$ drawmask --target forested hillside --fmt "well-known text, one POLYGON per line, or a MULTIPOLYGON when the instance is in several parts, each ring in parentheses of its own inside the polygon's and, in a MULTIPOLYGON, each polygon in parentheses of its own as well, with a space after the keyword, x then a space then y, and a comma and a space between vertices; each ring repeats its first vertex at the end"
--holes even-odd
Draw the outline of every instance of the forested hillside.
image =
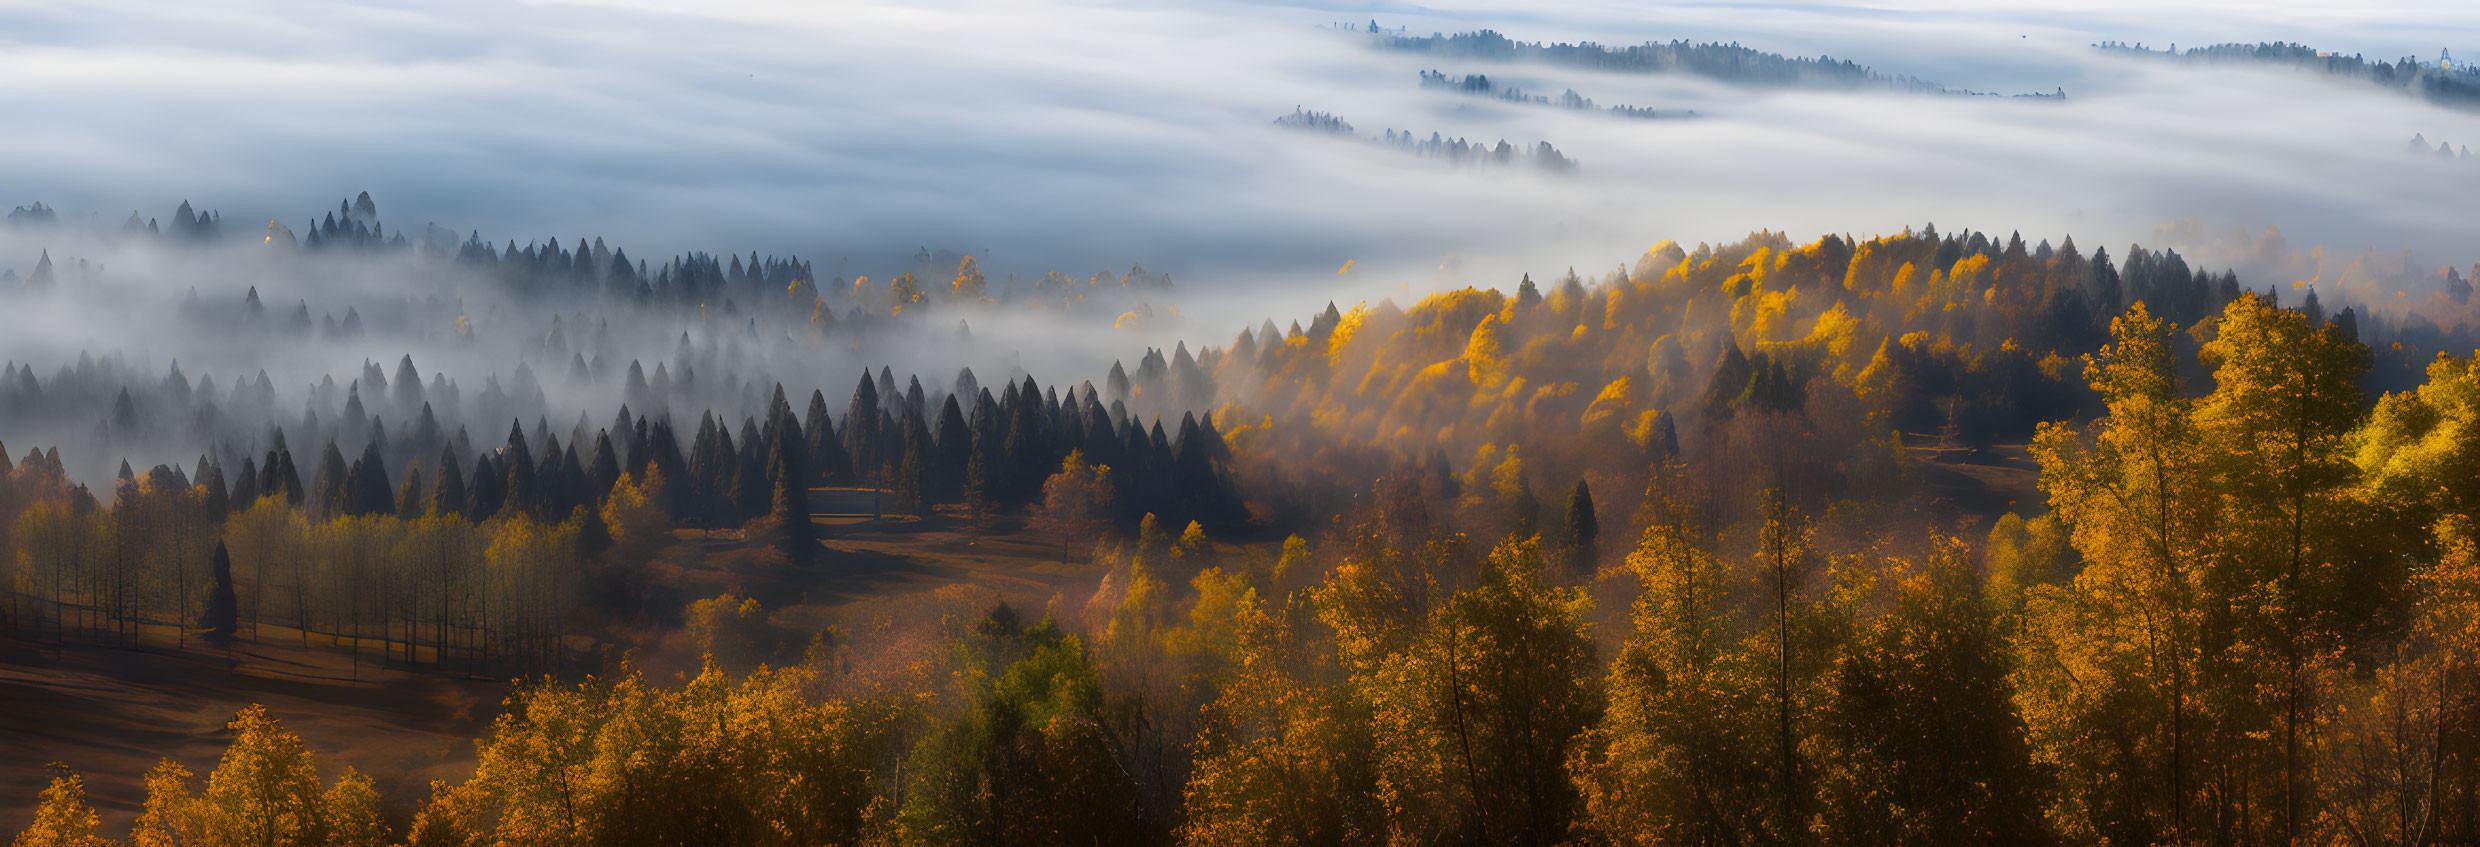
MULTIPOLYGON (((2138 245, 2122 253, 1966 231, 1655 246, 1623 266, 1326 310, 1168 352, 1133 343, 1122 363, 1048 384, 1004 364, 928 377, 916 339, 966 349, 992 304, 1141 324, 1168 280, 1055 275, 996 294, 971 255, 879 284, 817 280, 810 261, 690 255, 648 268, 598 244, 499 249, 474 237, 404 242, 350 204, 308 236, 187 254, 277 277, 336 260, 404 269, 416 293, 357 299, 335 324, 209 290, 179 314, 280 345, 355 338, 404 350, 298 392, 260 376, 227 388, 110 353, 11 368, 0 423, 24 458, 0 460, 7 637, 40 661, 84 644, 136 651, 225 651, 278 634, 381 670, 516 680, 460 779, 393 787, 320 757, 293 718, 253 707, 234 715, 221 759, 148 772, 129 844, 1522 843, 2463 843, 2480 837, 2480 489, 2480 383, 2467 292, 2363 261, 2341 280, 2249 278, 2138 245), (953 528, 978 544, 1033 537, 1057 552, 1014 575, 1076 586, 1016 604, 967 583, 891 598, 797 599, 846 614, 829 626, 738 592, 692 593, 680 562, 725 562, 737 581, 804 584, 873 567, 851 522, 953 528), (136 462, 103 487, 20 435, 94 429, 105 451, 181 439, 196 461, 136 462), (678 630, 703 658, 671 678, 640 664, 678 630), (437 346, 479 393, 416 366, 437 346)), ((94 844, 101 817, 73 760, 58 765, 17 844, 94 844)), ((2 298, 59 298, 113 279, 48 263, 2 298)))

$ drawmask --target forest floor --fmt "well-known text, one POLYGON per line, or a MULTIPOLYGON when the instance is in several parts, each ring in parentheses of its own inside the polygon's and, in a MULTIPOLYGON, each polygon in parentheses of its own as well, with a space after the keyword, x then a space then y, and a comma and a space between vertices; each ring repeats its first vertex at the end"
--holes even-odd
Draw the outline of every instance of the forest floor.
MULTIPOLYGON (((475 739, 488 732, 505 693, 506 683, 421 666, 381 668, 375 642, 358 657, 315 634, 305 648, 297 630, 267 627, 253 644, 245 634, 228 655, 166 627, 149 627, 140 650, 114 646, 109 630, 56 647, 0 635, 0 836, 23 827, 55 761, 82 773, 109 835, 124 834, 140 808, 145 771, 167 755, 204 777, 225 747, 225 722, 249 703, 263 704, 317 752, 323 778, 331 781, 347 764, 373 778, 401 817, 421 801, 431 780, 462 780, 472 772, 475 739)), ((887 629, 890 619, 922 618, 920 610, 1006 599, 1033 620, 1057 597, 1067 608, 1080 610, 1102 576, 1083 556, 1069 562, 1059 538, 1012 521, 978 533, 959 516, 943 514, 921 520, 822 515, 816 522, 823 550, 810 566, 791 567, 745 545, 737 531, 680 530, 653 567, 666 595, 692 600, 732 591, 756 598, 789 631, 887 629)), ((695 671, 698 653, 683 632, 673 629, 612 635, 630 642, 630 660, 651 678, 695 671)))
POLYGON ((1933 510, 1971 518, 1984 530, 1999 517, 2011 511, 2028 517, 2046 512, 2046 500, 2038 488, 2039 467, 2030 456, 2027 445, 2015 444, 1970 448, 1941 449, 1917 446, 1908 448, 1916 480, 1933 510))

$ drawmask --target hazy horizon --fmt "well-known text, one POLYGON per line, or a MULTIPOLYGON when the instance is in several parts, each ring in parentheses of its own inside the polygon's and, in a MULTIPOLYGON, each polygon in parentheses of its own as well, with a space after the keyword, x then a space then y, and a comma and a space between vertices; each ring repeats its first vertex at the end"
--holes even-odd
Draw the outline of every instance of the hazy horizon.
MULTIPOLYGON (((0 145, 7 206, 37 201, 114 226, 132 211, 160 219, 180 200, 224 211, 228 232, 303 219, 366 189, 404 232, 432 223, 499 243, 601 237, 648 260, 684 252, 801 254, 827 274, 884 276, 919 247, 988 254, 993 276, 1146 268, 1172 274, 1193 296, 1236 292, 1288 315, 1331 299, 1620 265, 1657 240, 1726 242, 1753 231, 1884 233, 1927 222, 2122 247, 2175 223, 2211 233, 2279 227, 2295 246, 2413 252, 2424 265, 2469 265, 2455 180, 2400 151, 2412 135, 2462 144, 2480 141, 2480 115, 2285 72, 2165 67, 2099 55, 2089 43, 2291 40, 2379 57, 2469 43, 2480 57, 2480 14, 2446 4, 2337 21, 2311 4, 2283 4, 2234 21, 2220 4, 2113 4, 2040 14, 1919 3, 1718 5, 1545 4, 1514 12, 1461 3, 1416 6, 1212 3, 1167 10, 1110 4, 778 4, 308 5, 237 3, 142 11, 112 3, 0 10, 1 71, 45 83, 0 91, 0 108, 25 119, 0 145), (1523 41, 1717 40, 1788 55, 1848 57, 1881 72, 1998 94, 2066 90, 2066 103, 1738 87, 1708 80, 1489 63, 1434 68, 1451 76, 1478 72, 1550 97, 1569 87, 1600 103, 1699 111, 1696 120, 1631 121, 1420 89, 1415 75, 1440 63, 1319 27, 1373 21, 1417 34, 1493 29, 1523 41), (1390 129, 1555 146, 1582 165, 1569 175, 1474 171, 1271 127, 1295 106, 1335 114, 1369 136, 1390 129)), ((34 257, 13 241, 0 264, 24 273, 34 257)))

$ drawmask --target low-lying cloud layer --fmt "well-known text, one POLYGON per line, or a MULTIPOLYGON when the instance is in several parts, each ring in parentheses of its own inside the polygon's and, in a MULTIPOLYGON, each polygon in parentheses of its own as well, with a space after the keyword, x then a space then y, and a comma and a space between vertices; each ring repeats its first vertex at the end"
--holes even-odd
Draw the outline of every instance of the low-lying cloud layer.
MULTIPOLYGON (((0 99, 0 183, 12 196, 110 220, 187 198, 225 210, 228 230, 300 217, 367 188, 409 229, 427 220, 496 240, 602 236, 649 259, 688 249, 802 254, 836 275, 884 274, 921 245, 990 252, 993 275, 1146 266, 1171 272, 1190 294, 1234 298, 1190 308, 1196 338, 1218 341, 1240 326, 1337 296, 1334 268, 1355 260, 1345 299, 1399 285, 1506 284, 1518 273, 1618 265, 1657 239, 1720 240, 1760 228, 1869 234, 1927 221, 2118 246, 2190 216, 2212 228, 2280 226, 2298 244, 2414 250, 2425 262, 2468 264, 2464 167, 2403 155, 2409 137, 2480 143, 2480 119, 2372 89, 2281 71, 2208 70, 2100 56, 2088 43, 2287 39, 2378 56, 2479 42, 2474 12, 2457 4, 2331 18, 2320 4, 2286 3, 2240 15, 2224 5, 2112 2, 2053 13, 1989 11, 1976 4, 1916 0, 1895 4, 1680 5, 1649 12, 1634 3, 1351 5, 977 3, 229 4, 58 3, 0 11, 0 99), (1829 54, 1963 88, 2008 93, 2066 89, 2066 103, 1750 89, 1691 79, 1482 64, 1447 67, 1426 56, 1369 50, 1366 38, 1320 27, 1373 20, 1417 33, 1494 28, 1525 40, 1718 40, 1799 55, 1829 54), (1359 128, 1554 145, 1582 164, 1572 175, 1462 168, 1269 125, 1296 106, 1334 113, 1359 128), (1487 73, 1550 96, 1570 87, 1600 103, 1698 110, 1699 120, 1635 121, 1420 89, 1416 73, 1487 73)), ((25 272, 36 245, 9 240, 0 264, 25 272)))

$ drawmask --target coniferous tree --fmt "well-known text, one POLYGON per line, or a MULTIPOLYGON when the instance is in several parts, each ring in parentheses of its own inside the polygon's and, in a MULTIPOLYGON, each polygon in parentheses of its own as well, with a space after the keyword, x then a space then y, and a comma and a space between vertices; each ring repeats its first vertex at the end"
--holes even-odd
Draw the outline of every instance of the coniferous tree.
POLYGON ((262 496, 280 492, 290 504, 299 507, 305 504, 305 490, 291 454, 279 444, 274 456, 275 461, 267 467, 262 469, 262 473, 270 473, 275 484, 269 485, 262 481, 262 496))
POLYGON ((396 512, 397 516, 406 520, 417 520, 431 506, 425 487, 425 483, 419 465, 410 465, 407 470, 404 482, 395 496, 396 512))
POLYGON ((504 475, 487 454, 477 457, 468 488, 466 514, 469 520, 478 523, 499 514, 507 505, 504 475))
POLYGON ((432 492, 432 497, 429 505, 430 511, 440 515, 464 515, 468 513, 469 498, 463 472, 453 446, 443 448, 438 460, 439 478, 432 492))
MULTIPOLYGON (((202 456, 197 466, 198 470, 193 484, 199 489, 202 497, 201 505, 204 514, 211 517, 220 517, 231 510, 230 494, 221 466, 202 456)), ((0 447, 0 476, 5 476, 7 471, 4 447, 0 447)))
POLYGON ((348 482, 349 468, 335 442, 330 440, 322 453, 319 465, 315 473, 316 495, 311 507, 316 515, 325 516, 344 514, 351 491, 348 482))
POLYGON ((813 391, 809 409, 809 417, 804 420, 804 451, 814 481, 830 484, 849 484, 853 478, 852 463, 827 407, 822 391, 813 391))
POLYGON ((259 473, 254 459, 246 457, 234 478, 234 484, 228 499, 228 511, 233 512, 243 511, 254 505, 260 495, 259 482, 259 473))
POLYGON ((743 519, 755 518, 771 512, 775 445, 766 440, 755 424, 755 419, 745 419, 741 432, 738 460, 731 479, 730 502, 739 509, 738 516, 743 519))
POLYGON ((204 637, 209 643, 219 645, 228 644, 238 629, 238 608, 229 553, 223 541, 218 540, 210 557, 210 587, 206 607, 201 620, 204 637))
POLYGON ((1570 568, 1577 575, 1590 578, 1598 568, 1598 541, 1599 527, 1592 496, 1586 481, 1581 478, 1567 500, 1562 540, 1567 544, 1570 568))
POLYGON ((849 458, 855 479, 864 484, 874 484, 879 475, 880 466, 888 457, 882 455, 880 426, 882 414, 880 392, 872 377, 865 371, 857 384, 842 422, 842 436, 844 451, 849 458))
POLYGON ((776 537, 776 546, 792 565, 807 565, 816 559, 818 543, 796 447, 787 446, 792 443, 787 432, 778 442, 769 459, 775 481, 769 517, 776 537))
POLYGON ((362 456, 354 462, 347 474, 346 514, 359 516, 393 514, 395 510, 394 493, 386 475, 385 464, 376 442, 366 443, 362 456))
POLYGON ((505 482, 499 493, 503 508, 523 514, 532 514, 539 510, 541 493, 538 488, 537 470, 528 445, 528 439, 519 421, 513 420, 509 438, 502 454, 505 482))
POLYGON ((971 431, 956 397, 950 394, 941 405, 937 422, 935 456, 930 473, 931 482, 929 489, 933 501, 943 503, 956 502, 962 497, 967 469, 973 450, 971 431))
POLYGON ((622 472, 609 431, 598 431, 589 468, 586 472, 586 480, 593 501, 599 502, 607 494, 622 472))
POLYGON ((1000 406, 984 388, 977 402, 969 431, 971 450, 967 462, 963 496, 969 508, 976 516, 986 516, 1001 508, 1007 472, 1000 419, 1000 406))
POLYGON ((926 454, 931 450, 929 434, 918 418, 910 418, 902 424, 904 432, 903 453, 894 481, 893 507, 898 513, 927 518, 931 513, 932 498, 930 488, 932 484, 931 471, 932 457, 926 454))

